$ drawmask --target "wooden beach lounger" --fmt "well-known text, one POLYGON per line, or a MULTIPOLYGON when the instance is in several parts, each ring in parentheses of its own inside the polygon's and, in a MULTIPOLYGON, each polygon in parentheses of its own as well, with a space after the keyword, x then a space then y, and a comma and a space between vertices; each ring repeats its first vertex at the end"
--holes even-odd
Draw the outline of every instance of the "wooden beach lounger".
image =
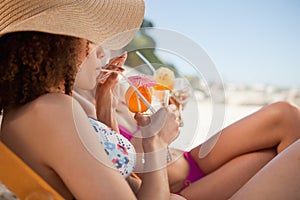
POLYGON ((10 190, 14 194, 20 199, 31 200, 37 199, 44 200, 62 200, 63 198, 47 183, 36 173, 25 163, 5 145, 0 141, 0 182, 10 190))

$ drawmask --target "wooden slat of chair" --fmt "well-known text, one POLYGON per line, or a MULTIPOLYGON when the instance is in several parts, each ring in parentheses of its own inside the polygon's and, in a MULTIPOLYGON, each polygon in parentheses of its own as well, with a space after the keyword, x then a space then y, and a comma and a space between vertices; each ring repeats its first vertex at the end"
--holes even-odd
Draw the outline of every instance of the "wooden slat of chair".
POLYGON ((63 199, 60 194, 59 194, 46 182, 25 163, 5 145, 0 141, 0 181, 21 200, 26 199, 41 199, 61 200, 63 199))

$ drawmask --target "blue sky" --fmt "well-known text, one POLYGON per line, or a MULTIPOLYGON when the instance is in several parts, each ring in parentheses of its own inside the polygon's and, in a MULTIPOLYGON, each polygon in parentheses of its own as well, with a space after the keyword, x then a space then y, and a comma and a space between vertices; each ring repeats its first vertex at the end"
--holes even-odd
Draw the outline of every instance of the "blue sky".
POLYGON ((193 40, 206 50, 208 54, 214 62, 224 81, 228 82, 245 83, 268 83, 283 87, 290 87, 295 86, 300 87, 300 0, 185 0, 145 0, 146 6, 146 12, 145 17, 153 22, 156 27, 169 29, 177 31, 185 35, 193 40))

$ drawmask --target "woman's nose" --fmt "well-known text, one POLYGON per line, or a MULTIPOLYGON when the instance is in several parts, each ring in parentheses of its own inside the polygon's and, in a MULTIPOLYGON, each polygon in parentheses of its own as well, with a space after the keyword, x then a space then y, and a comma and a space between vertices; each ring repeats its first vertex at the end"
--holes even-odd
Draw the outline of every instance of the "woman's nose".
POLYGON ((98 59, 101 59, 105 57, 105 54, 102 48, 101 47, 97 48, 97 50, 96 55, 98 59))

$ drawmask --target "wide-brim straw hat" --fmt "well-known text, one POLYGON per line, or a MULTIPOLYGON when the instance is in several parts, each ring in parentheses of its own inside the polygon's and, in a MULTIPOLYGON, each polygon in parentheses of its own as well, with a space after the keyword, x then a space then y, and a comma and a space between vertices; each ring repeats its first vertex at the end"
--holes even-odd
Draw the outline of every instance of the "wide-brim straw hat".
POLYGON ((138 30, 144 17, 145 7, 143 0, 1 0, 0 5, 0 37, 5 34, 13 32, 28 31, 35 31, 83 38, 109 49, 117 49, 121 48, 130 42, 138 30))

